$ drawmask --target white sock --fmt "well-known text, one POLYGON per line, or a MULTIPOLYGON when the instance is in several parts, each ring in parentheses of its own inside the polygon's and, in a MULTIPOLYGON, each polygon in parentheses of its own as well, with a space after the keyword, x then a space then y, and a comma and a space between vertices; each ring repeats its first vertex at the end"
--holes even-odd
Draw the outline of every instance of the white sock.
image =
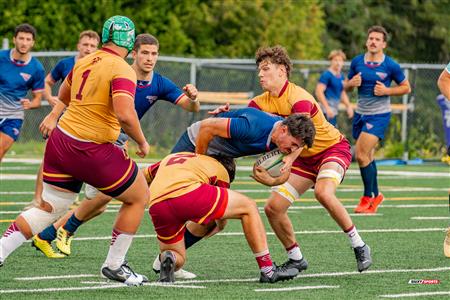
POLYGON ((303 257, 303 256, 297 243, 296 243, 291 246, 292 247, 286 248, 287 254, 289 259, 297 260, 301 260, 303 257))
POLYGON ((133 234, 123 233, 120 232, 115 229, 113 229, 111 242, 108 254, 105 263, 110 269, 115 270, 121 266, 125 259, 126 254, 132 242, 134 236, 133 234))
POLYGON ((19 247, 27 240, 23 234, 20 231, 18 227, 14 221, 5 232, 0 240, 0 260, 3 261, 14 251, 19 247))
POLYGON ((352 226, 349 230, 345 231, 347 234, 349 238, 351 245, 353 248, 360 247, 364 246, 365 244, 360 236, 357 231, 356 227, 353 224, 352 226))

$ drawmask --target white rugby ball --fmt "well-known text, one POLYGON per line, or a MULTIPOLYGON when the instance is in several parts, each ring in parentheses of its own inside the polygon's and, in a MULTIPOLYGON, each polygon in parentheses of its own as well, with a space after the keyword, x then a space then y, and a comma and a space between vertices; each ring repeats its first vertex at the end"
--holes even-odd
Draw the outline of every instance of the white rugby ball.
POLYGON ((285 163, 281 160, 284 158, 285 154, 281 153, 280 149, 275 149, 262 155, 256 160, 255 164, 256 166, 260 166, 267 170, 270 176, 274 177, 278 177, 282 174, 281 173, 280 171, 284 164, 285 163))

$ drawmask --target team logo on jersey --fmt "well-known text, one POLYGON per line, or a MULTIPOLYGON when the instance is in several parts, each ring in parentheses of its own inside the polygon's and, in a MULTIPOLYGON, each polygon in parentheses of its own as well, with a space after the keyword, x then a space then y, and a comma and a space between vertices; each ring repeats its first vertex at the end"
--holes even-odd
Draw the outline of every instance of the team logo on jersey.
POLYGON ((33 75, 26 73, 20 72, 19 74, 21 75, 24 80, 25 81, 27 82, 31 77, 33 75))
POLYGON ((376 75, 382 79, 383 81, 387 76, 387 74, 383 72, 376 72, 376 75))
POLYGON ((369 131, 371 129, 375 126, 370 123, 366 123, 366 126, 369 131))
POLYGON ((146 96, 146 99, 151 103, 152 103, 156 101, 158 97, 156 96, 152 96, 148 95, 150 96, 146 96))

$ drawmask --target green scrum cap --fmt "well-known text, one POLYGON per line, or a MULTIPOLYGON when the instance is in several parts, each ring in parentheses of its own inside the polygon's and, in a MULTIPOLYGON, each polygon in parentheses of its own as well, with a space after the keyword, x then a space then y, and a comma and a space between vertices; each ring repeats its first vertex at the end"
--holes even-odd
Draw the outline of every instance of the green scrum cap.
POLYGON ((135 40, 135 26, 133 22, 128 18, 124 16, 118 16, 118 15, 110 18, 104 23, 102 31, 102 44, 110 41, 118 46, 123 47, 130 51, 133 49, 135 40))

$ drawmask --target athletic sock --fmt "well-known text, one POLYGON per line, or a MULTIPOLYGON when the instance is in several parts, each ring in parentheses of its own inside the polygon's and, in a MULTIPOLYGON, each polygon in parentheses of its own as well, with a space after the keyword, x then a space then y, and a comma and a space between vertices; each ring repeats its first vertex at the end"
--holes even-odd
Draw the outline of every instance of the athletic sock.
POLYGON ((115 270, 121 266, 125 259, 126 254, 132 242, 134 236, 133 234, 123 233, 115 229, 113 229, 111 242, 108 254, 105 263, 110 269, 115 270))
POLYGON ((373 189, 372 191, 373 183, 373 174, 374 172, 372 164, 371 163, 365 167, 360 167, 360 171, 362 179, 364 186, 364 196, 371 197, 372 197, 372 195, 373 189))
POLYGON ((77 218, 76 217, 74 212, 63 227, 66 230, 71 234, 74 234, 75 232, 78 228, 83 222, 77 218))
POLYGON ((0 240, 0 261, 4 261, 9 255, 19 247, 27 240, 23 234, 20 231, 16 223, 14 221, 5 232, 0 240))
POLYGON ((376 164, 374 159, 371 163, 372 167, 373 176, 372 183, 372 191, 374 195, 374 197, 378 196, 379 192, 378 188, 377 175, 377 169, 376 164))
POLYGON ((185 232, 184 233, 185 249, 187 249, 189 248, 202 239, 202 237, 199 237, 194 235, 186 228, 185 232))
POLYGON ((287 248, 286 249, 287 254, 289 259, 296 260, 300 260, 304 257, 303 256, 300 249, 298 244, 296 243, 293 244, 293 245, 287 248))
POLYGON ((274 273, 273 267, 273 263, 268 249, 258 253, 254 253, 256 260, 261 271, 261 272, 265 273, 268 277, 272 277, 274 273))
POLYGON ((57 232, 55 227, 51 224, 40 233, 38 235, 40 239, 45 240, 49 242, 53 241, 56 237, 56 232, 57 232))
POLYGON ((352 247, 352 248, 361 247, 365 245, 365 244, 360 236, 357 231, 356 227, 353 224, 350 228, 344 231, 347 234, 352 247))

